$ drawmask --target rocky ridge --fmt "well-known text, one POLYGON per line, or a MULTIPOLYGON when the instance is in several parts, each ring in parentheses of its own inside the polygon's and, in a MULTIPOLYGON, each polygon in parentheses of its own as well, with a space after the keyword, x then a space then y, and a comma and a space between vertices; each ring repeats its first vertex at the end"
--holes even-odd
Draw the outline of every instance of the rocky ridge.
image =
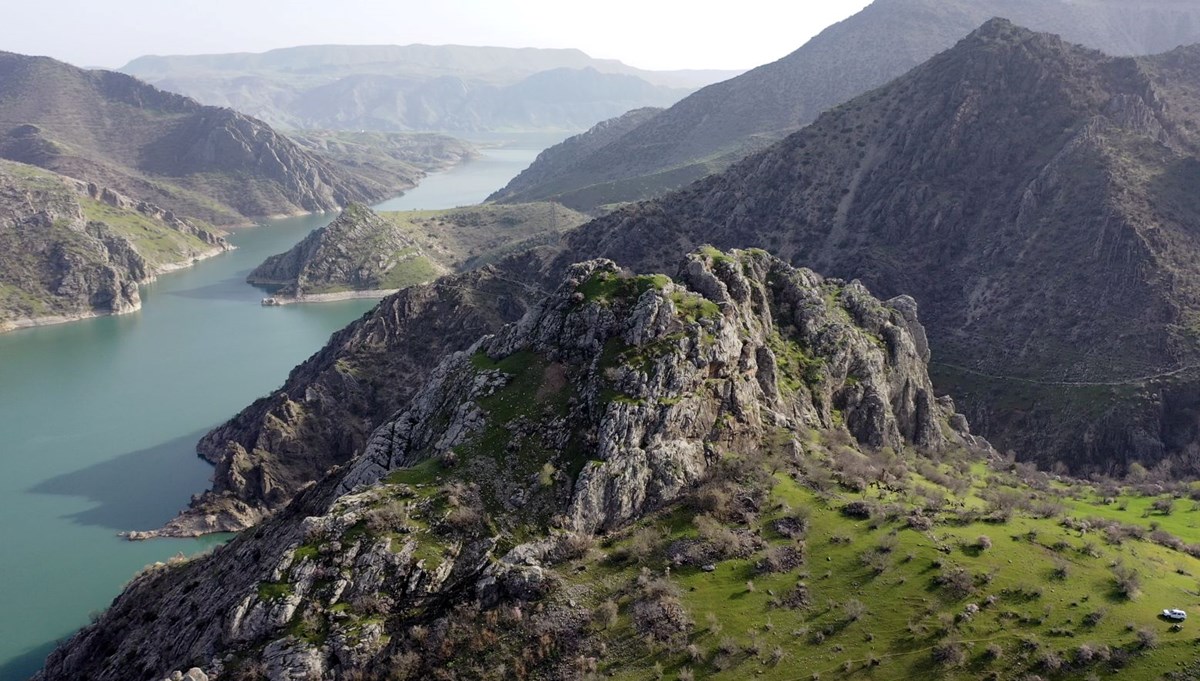
POLYGON ((1192 389, 1198 352, 1191 329, 1197 303, 1194 229, 1200 217, 1185 188, 1197 158, 1195 47, 1145 58, 1113 58, 995 19, 950 50, 889 85, 829 112, 803 131, 729 169, 664 199, 609 215, 572 234, 558 268, 586 253, 601 254, 638 269, 672 258, 677 249, 709 241, 721 248, 755 243, 790 261, 835 275, 856 276, 883 294, 909 293, 919 300, 938 362, 934 378, 960 399, 976 426, 993 441, 1049 466, 1058 463, 1076 471, 1121 473, 1131 461, 1188 465, 1197 431, 1184 424, 1195 403, 1192 389))
MULTIPOLYGON (((586 213, 603 204, 633 201, 659 196, 720 170, 815 120, 822 113, 890 81, 956 43, 990 18, 1003 17, 1031 29, 1062 34, 1065 39, 1116 55, 1149 55, 1200 41, 1200 9, 1193 3, 1169 0, 877 0, 857 14, 826 29, 791 54, 738 76, 702 89, 602 146, 570 155, 570 163, 556 166, 552 173, 538 161, 494 197, 498 200, 554 200, 586 213)), ((553 149, 545 158, 560 158, 570 151, 553 149)))
MULTIPOLYGON (((406 633, 417 622, 444 641, 462 608, 523 607, 544 599, 559 583, 546 565, 569 538, 611 532, 694 491, 731 457, 743 459, 783 447, 803 458, 809 446, 802 435, 814 429, 841 431, 860 447, 919 448, 930 452, 987 445, 967 434, 948 401, 934 399, 911 299, 880 303, 861 286, 794 269, 762 252, 707 252, 689 255, 676 277, 624 275, 611 261, 593 261, 572 267, 561 284, 518 322, 442 360, 402 411, 373 432, 362 454, 305 491, 283 511, 205 558, 147 571, 95 622, 50 656, 38 679, 161 679, 173 670, 198 666, 212 679, 259 673, 270 679, 330 678, 404 662, 409 673, 474 660, 406 633)), ((536 619, 543 633, 560 629, 562 648, 519 647, 524 663, 557 677, 572 662, 583 616, 572 603, 552 605, 536 619)))
POLYGON ((556 242, 563 234, 587 221, 586 216, 551 203, 464 206, 450 209, 377 213, 365 206, 352 203, 333 223, 312 232, 307 238, 285 253, 270 257, 248 275, 247 281, 272 293, 264 304, 326 300, 341 296, 383 295, 417 284, 426 283, 447 272, 466 272, 539 245, 556 242))

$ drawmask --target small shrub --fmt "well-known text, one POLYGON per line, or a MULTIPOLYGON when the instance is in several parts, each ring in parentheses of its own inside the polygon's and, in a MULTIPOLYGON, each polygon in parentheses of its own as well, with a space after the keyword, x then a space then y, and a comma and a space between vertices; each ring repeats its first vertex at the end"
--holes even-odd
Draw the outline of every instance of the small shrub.
POLYGON ((860 601, 856 599, 852 599, 843 605, 843 612, 848 622, 855 622, 861 619, 867 612, 866 606, 860 601))
POLYGON ((1084 626, 1091 627, 1097 626, 1103 619, 1107 613, 1105 609, 1102 608, 1085 614, 1081 620, 1081 622, 1084 626))
POLYGON ((1175 499, 1171 497, 1164 497, 1153 501, 1150 507, 1152 511, 1165 515, 1171 515, 1175 509, 1175 499))
POLYGON ((944 640, 933 647, 932 652, 932 658, 935 664, 947 668, 954 668, 963 665, 967 659, 967 652, 963 644, 955 640, 944 640))
POLYGON ((1134 569, 1118 564, 1113 567, 1113 578, 1116 592, 1128 600, 1134 600, 1141 594, 1141 581, 1140 574, 1134 569))
POLYGON ((609 599, 601 603, 597 608, 593 615, 593 620, 600 626, 605 629, 611 628, 617 624, 619 612, 618 606, 613 600, 609 599))

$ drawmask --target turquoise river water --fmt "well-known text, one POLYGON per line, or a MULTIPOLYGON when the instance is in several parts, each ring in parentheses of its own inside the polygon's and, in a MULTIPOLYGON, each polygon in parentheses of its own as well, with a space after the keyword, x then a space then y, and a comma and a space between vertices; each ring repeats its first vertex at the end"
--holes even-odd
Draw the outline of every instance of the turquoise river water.
MULTIPOLYGON (((148 563, 202 550, 224 538, 130 542, 118 538, 118 531, 159 527, 207 485, 211 469, 195 455, 194 444, 205 431, 281 384, 290 369, 322 346, 330 335, 374 306, 366 300, 266 308, 258 305, 263 294, 242 281, 249 270, 269 255, 287 250, 313 229, 328 223, 332 214, 270 221, 231 235, 237 250, 163 277, 142 289, 143 309, 138 313, 0 334, 0 681, 23 680, 37 670, 53 645, 87 622, 89 614, 104 608, 132 575, 148 563)), ((542 148, 562 139, 540 136, 485 151, 482 158, 430 178, 406 195, 379 205, 389 210, 442 208, 479 202, 529 164, 542 148)))

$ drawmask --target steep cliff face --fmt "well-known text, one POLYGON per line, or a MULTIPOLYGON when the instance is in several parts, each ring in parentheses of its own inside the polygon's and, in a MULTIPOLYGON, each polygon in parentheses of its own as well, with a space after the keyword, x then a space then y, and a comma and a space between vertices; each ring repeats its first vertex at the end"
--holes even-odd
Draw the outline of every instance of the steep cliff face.
MULTIPOLYGON (((51 656, 39 679, 156 679, 196 663, 223 675, 264 673, 270 679, 345 678, 356 670, 385 669, 406 655, 414 670, 435 668, 460 655, 451 645, 438 654, 423 650, 408 633, 414 624, 438 632, 464 607, 520 606, 555 591, 556 578, 543 566, 568 538, 615 531, 694 492, 722 466, 785 449, 799 456, 816 444, 800 442, 815 430, 842 432, 854 446, 941 452, 979 442, 947 425, 954 412, 933 397, 909 299, 882 304, 860 286, 793 269, 763 253, 706 251, 689 256, 674 280, 663 275, 628 276, 606 260, 572 266, 564 281, 518 322, 441 361, 406 407, 370 435, 364 453, 300 495, 285 511, 217 551, 181 567, 156 569, 140 576, 100 619, 51 656)), ((573 602, 555 617, 538 616, 543 632, 578 630, 587 617, 573 602)), ((545 655, 532 663, 548 672, 573 664, 569 656, 545 655)))
POLYGON ((49 59, 0 52, 0 156, 53 170, 215 224, 242 223, 249 217, 335 209, 350 202, 380 199, 412 185, 390 186, 390 177, 380 184, 339 168, 335 162, 308 152, 261 122, 228 109, 203 106, 188 98, 158 90, 129 76, 111 72, 83 70, 49 59))
POLYGON ((371 430, 404 406, 446 353, 464 349, 481 336, 523 316, 540 294, 537 289, 517 286, 493 268, 445 278, 433 284, 409 288, 381 302, 373 311, 333 336, 328 346, 293 370, 281 389, 262 399, 204 437, 197 447, 202 456, 215 465, 213 488, 195 501, 190 509, 161 530, 161 535, 184 536, 245 529, 270 512, 283 507, 300 489, 359 452, 371 430))
POLYGON ((0 332, 24 326, 58 322, 98 315, 126 313, 140 308, 138 284, 151 280, 156 274, 229 249, 229 245, 217 234, 187 222, 151 204, 134 201, 110 189, 87 184, 27 165, 0 162, 0 293, 0 332))

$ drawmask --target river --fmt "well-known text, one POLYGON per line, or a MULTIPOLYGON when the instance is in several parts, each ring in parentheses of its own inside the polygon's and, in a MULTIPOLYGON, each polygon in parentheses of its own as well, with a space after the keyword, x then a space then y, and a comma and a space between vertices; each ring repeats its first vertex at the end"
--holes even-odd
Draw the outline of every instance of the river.
MULTIPOLYGON (((206 488, 211 469, 195 456, 194 443, 206 431, 281 384, 290 369, 320 348, 331 334, 374 306, 369 300, 265 308, 258 305, 263 293, 244 283, 244 276, 267 256, 284 251, 333 218, 330 214, 271 221, 230 235, 237 250, 165 276, 141 289, 143 309, 138 313, 0 334, 0 681, 23 680, 36 671, 53 645, 87 622, 89 614, 103 609, 142 565, 210 547, 224 538, 127 542, 117 537, 118 531, 156 528, 185 506, 189 496, 206 488)), ((540 150, 565 136, 533 135, 485 151, 481 158, 430 178, 409 193, 378 206, 390 210, 442 208, 477 203, 527 166, 540 150)))

